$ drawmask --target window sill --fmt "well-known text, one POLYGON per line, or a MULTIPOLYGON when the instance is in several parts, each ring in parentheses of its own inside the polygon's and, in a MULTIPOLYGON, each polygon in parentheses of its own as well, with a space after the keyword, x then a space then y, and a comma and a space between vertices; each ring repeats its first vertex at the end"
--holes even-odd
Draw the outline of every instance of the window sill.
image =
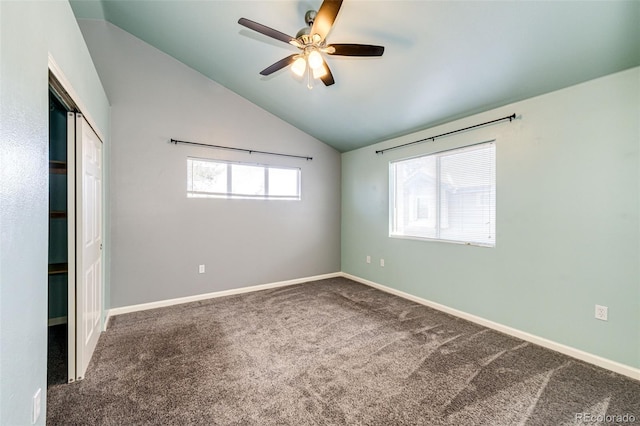
POLYGON ((389 238, 408 240, 422 241, 427 242, 440 242, 453 244, 470 246, 488 248, 495 248, 495 243, 491 244, 489 243, 467 242, 452 240, 434 238, 411 236, 402 235, 394 234, 389 234, 389 238))

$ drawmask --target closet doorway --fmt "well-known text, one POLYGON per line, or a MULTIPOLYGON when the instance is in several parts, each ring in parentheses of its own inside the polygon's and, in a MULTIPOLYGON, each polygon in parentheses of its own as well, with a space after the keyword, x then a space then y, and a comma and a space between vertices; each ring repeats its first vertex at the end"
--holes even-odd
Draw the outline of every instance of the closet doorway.
POLYGON ((103 263, 102 258, 103 211, 102 202, 103 185, 102 172, 102 142, 87 120, 79 111, 77 104, 54 74, 49 72, 49 141, 50 149, 49 174, 50 178, 49 213, 48 356, 47 378, 48 386, 75 381, 83 378, 96 345, 102 328, 103 263))
POLYGON ((48 261, 48 344, 47 385, 66 383, 68 379, 68 343, 69 311, 68 298, 69 276, 69 246, 68 231, 69 227, 68 200, 69 193, 68 188, 67 119, 68 107, 61 102, 51 87, 49 93, 49 238, 48 261))

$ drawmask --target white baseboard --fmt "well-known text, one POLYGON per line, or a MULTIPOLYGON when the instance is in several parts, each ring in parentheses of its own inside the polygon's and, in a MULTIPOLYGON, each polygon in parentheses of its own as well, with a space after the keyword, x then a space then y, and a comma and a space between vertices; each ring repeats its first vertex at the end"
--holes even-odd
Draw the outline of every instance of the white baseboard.
POLYGON ((60 317, 52 318, 48 319, 48 326, 54 326, 67 323, 67 316, 64 316, 60 317))
POLYGON ((415 302, 498 331, 555 351, 586 362, 629 377, 636 380, 640 380, 640 369, 613 361, 575 348, 562 344, 501 324, 434 302, 362 278, 345 273, 341 273, 342 276, 352 280, 383 291, 415 302))
POLYGON ((175 305, 221 297, 270 289, 298 284, 319 280, 340 277, 344 275, 340 272, 333 273, 296 279, 233 289, 196 295, 166 300, 114 308, 108 310, 105 324, 108 324, 110 317, 117 315, 175 305))
POLYGON ((270 289, 337 277, 343 277, 383 291, 458 317, 555 351, 626 376, 636 380, 640 380, 640 369, 623 364, 544 338, 471 314, 394 289, 372 281, 342 272, 333 273, 265 284, 166 300, 108 309, 105 326, 112 316, 203 300, 270 289))

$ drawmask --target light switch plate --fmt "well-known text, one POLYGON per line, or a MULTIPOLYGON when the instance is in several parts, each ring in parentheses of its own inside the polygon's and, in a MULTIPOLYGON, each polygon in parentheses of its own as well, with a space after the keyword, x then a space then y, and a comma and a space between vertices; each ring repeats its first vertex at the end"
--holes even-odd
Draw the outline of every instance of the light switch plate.
POLYGON ((40 416, 41 412, 41 388, 39 388, 36 392, 33 397, 32 410, 32 421, 31 419, 32 424, 36 424, 40 416))

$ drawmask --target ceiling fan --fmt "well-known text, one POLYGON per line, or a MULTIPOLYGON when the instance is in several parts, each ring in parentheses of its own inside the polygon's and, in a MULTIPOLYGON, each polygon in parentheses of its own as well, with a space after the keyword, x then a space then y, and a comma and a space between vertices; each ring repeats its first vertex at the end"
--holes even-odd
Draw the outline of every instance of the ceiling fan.
POLYGON ((335 83, 333 76, 322 54, 338 56, 353 56, 364 57, 383 56, 384 46, 357 44, 327 44, 326 38, 332 27, 342 4, 342 0, 324 0, 318 11, 310 10, 305 14, 306 27, 302 29, 297 33, 295 38, 276 30, 245 18, 240 18, 238 23, 257 32, 292 45, 298 48, 301 52, 294 54, 282 59, 261 71, 260 74, 266 76, 290 65, 293 72, 301 77, 307 72, 307 85, 310 90, 313 86, 313 79, 319 78, 327 87, 335 83))

